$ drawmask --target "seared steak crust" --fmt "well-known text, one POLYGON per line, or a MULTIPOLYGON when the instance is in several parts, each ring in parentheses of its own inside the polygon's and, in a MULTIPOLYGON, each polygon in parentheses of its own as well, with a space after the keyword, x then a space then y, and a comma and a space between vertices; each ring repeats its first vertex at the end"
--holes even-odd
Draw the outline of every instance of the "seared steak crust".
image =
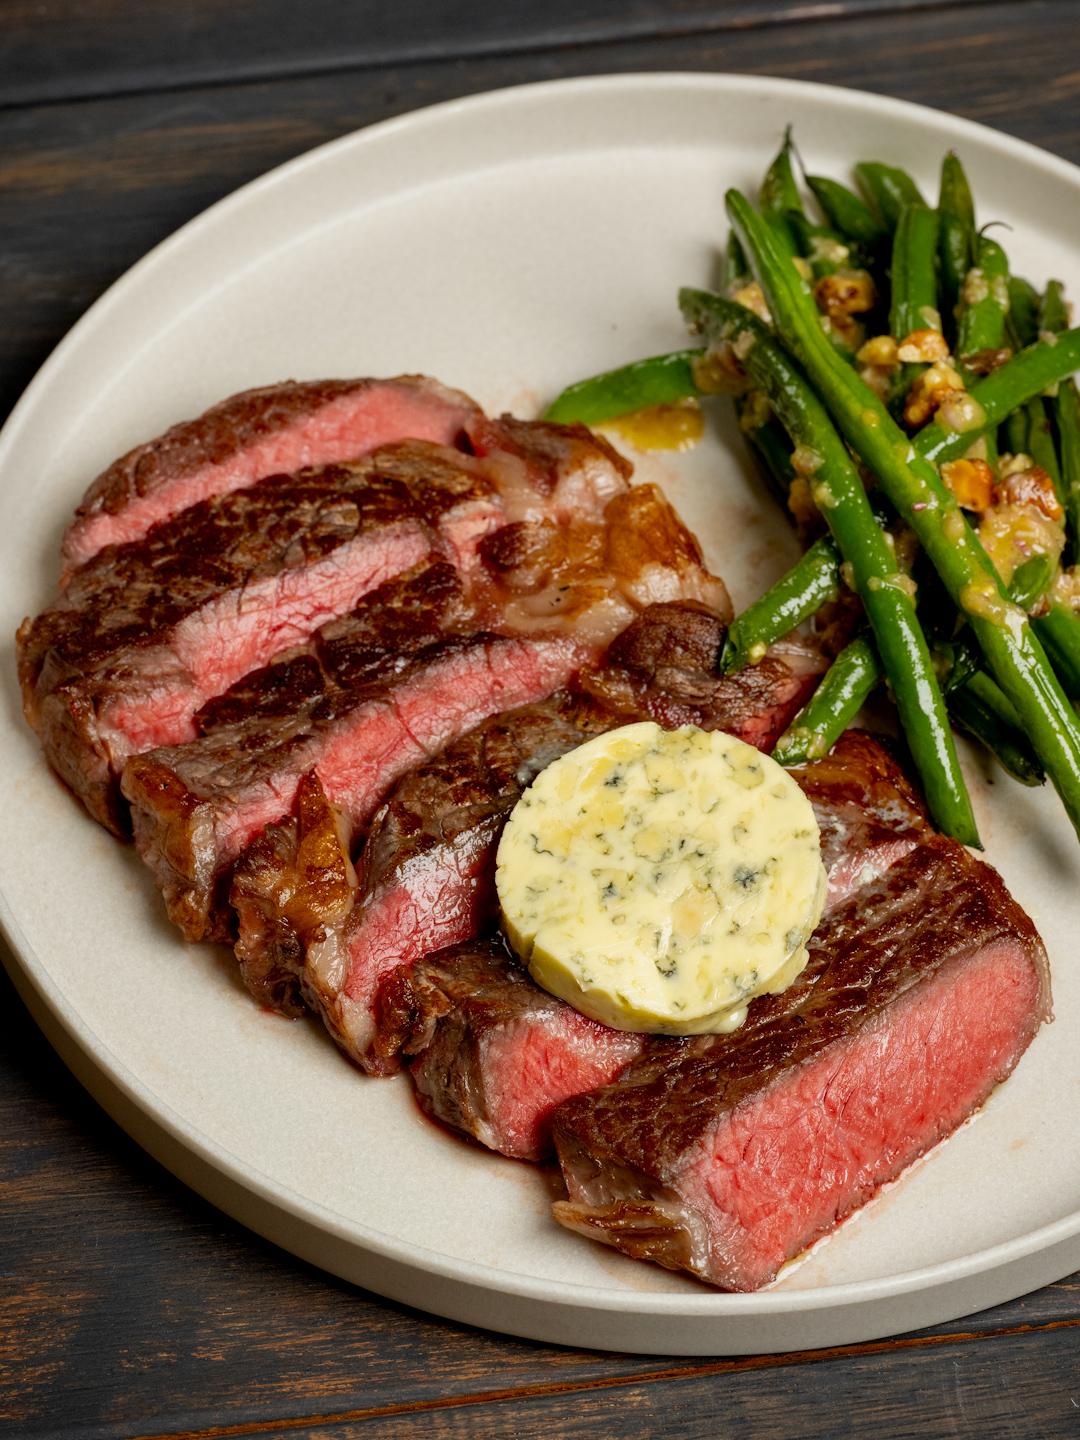
POLYGON ((667 729, 689 724, 708 729, 721 729, 768 751, 814 687, 823 667, 819 653, 788 646, 766 655, 759 663, 729 675, 719 674, 719 661, 727 627, 719 613, 690 599, 654 604, 612 642, 602 666, 585 669, 579 679, 579 688, 616 712, 652 720, 667 729))
POLYGON ((670 1053, 650 1053, 627 1069, 618 1083, 567 1101, 554 1115, 554 1135, 571 1199, 555 1204, 556 1219, 634 1255, 693 1272, 727 1288, 754 1288, 958 1124, 1011 1070, 1050 1008, 1046 954, 1030 920, 1011 897, 997 873, 946 837, 933 837, 902 858, 876 883, 865 886, 829 914, 812 939, 809 967, 788 991, 754 1001, 746 1025, 732 1035, 694 1038, 670 1053), (983 1056, 977 1034, 966 1034, 964 1090, 846 1168, 844 1117, 807 1080, 801 1106, 830 1119, 819 1140, 837 1159, 826 1167, 812 1155, 784 1157, 785 1129, 800 1142, 781 1087, 803 1075, 832 1084, 861 1035, 874 1038, 879 1097, 860 1095, 860 1105, 882 1124, 936 1067, 944 1073, 954 1057, 933 1050, 934 1024, 920 1038, 928 1054, 891 1054, 887 1035, 906 1002, 914 1004, 926 985, 952 986, 965 968, 985 959, 992 980, 995 965, 1003 972, 1002 991, 1017 1001, 1004 1033, 994 1035, 995 1015, 977 1017, 988 1046, 983 1056), (723 1144, 749 1106, 767 1128, 770 1096, 781 1096, 771 1133, 777 1173, 801 1173, 799 1198, 756 1196, 749 1165, 733 1181, 742 1198, 725 1188, 723 1144), (770 1250, 762 1252, 743 1214, 753 1201, 773 1212, 791 1204, 770 1250), (818 1187, 829 1187, 827 1215, 819 1212, 818 1187))

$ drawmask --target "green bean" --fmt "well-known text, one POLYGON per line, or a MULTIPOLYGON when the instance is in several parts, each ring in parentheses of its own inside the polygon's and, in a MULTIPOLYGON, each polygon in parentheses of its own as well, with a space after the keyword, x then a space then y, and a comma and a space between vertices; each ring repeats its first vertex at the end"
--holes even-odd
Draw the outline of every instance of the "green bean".
POLYGON ((807 184, 820 206, 828 223, 846 243, 853 245, 868 257, 874 256, 888 238, 888 232, 874 216, 861 198, 845 186, 826 177, 807 176, 807 184))
POLYGON ((957 311, 965 279, 970 268, 976 263, 975 254, 976 239, 974 202, 964 169, 955 152, 949 151, 942 161, 939 195, 940 233, 940 262, 943 318, 946 332, 955 338, 957 311))
POLYGON ((703 354, 700 349, 686 349, 645 359, 578 382, 565 389, 544 412, 544 419, 561 423, 577 422, 592 425, 647 407, 673 403, 700 393, 694 377, 694 362, 703 354))
MULTIPOLYGON (((978 845, 978 834, 929 650, 917 618, 908 578, 900 573, 895 553, 872 510, 864 486, 821 401, 797 367, 761 323, 741 306, 704 292, 684 289, 679 293, 680 308, 691 327, 704 333, 711 344, 728 343, 751 380, 766 392, 773 410, 804 455, 804 467, 812 478, 811 493, 851 571, 853 586, 863 602, 882 661, 891 681, 906 738, 923 780, 932 814, 941 828, 970 844, 978 845)), ((782 268, 801 284, 797 271, 786 261, 771 229, 756 213, 754 217, 782 268)), ((755 257, 740 222, 732 215, 752 263, 755 257)), ((834 353, 814 318, 815 335, 834 353)))
POLYGON ((893 237, 891 284, 890 332, 899 342, 917 329, 941 329, 935 264, 939 225, 937 212, 921 204, 907 204, 901 210, 893 237))
MULTIPOLYGON (((910 524, 957 605, 967 615, 993 675, 1018 712, 1024 729, 1062 800, 1074 826, 1080 834, 1080 722, 1069 703, 1024 612, 1007 600, 997 574, 952 496, 934 468, 905 437, 875 393, 837 357, 820 330, 809 293, 797 273, 777 251, 770 232, 739 192, 728 192, 728 210, 767 299, 777 332, 808 372, 847 439, 873 473, 902 518, 910 524)), ((984 385, 1006 373, 1004 367, 984 385)))
POLYGON ((790 518, 787 502, 794 476, 792 464, 792 447, 784 429, 773 417, 761 424, 744 428, 743 432, 774 497, 790 518))
MULTIPOLYGON (((1048 471, 1055 483, 1055 489, 1065 511, 1070 558, 1075 563, 1080 556, 1080 408, 1075 380, 1069 378, 1062 381, 1055 396, 1047 401, 1035 399, 1030 402, 1029 415, 1031 419, 1032 441, 1029 452, 1034 460, 1048 471), (1047 414, 1048 409, 1053 416, 1060 448, 1060 466, 1047 414)), ((1047 337, 1059 335, 1069 324, 1069 310, 1062 283, 1051 279, 1038 305, 1038 324, 1040 332, 1047 337)))
POLYGON ((767 170, 761 186, 760 201, 762 213, 769 219, 785 215, 789 212, 803 212, 803 207, 796 178, 793 160, 794 152, 792 128, 789 124, 785 130, 781 146, 767 170))
POLYGON ((1071 557, 1074 563, 1080 558, 1080 395, 1075 381, 1070 378, 1061 383, 1057 396, 1053 403, 1060 447, 1062 493, 1071 548, 1071 557))
POLYGON ((1002 428, 1002 441, 1006 452, 1015 455, 1028 453, 1029 417, 1026 401, 1007 417, 1002 428))
POLYGON ((938 420, 924 427, 914 438, 912 443, 923 458, 938 464, 962 454, 985 432, 1002 424, 1015 409, 1080 369, 1080 327, 1058 334, 1052 343, 1044 341, 1031 345, 972 387, 970 394, 983 414, 980 423, 964 431, 948 430, 938 420))
POLYGON ((1029 281, 1010 273, 1008 281, 1009 302, 1008 327, 1013 345, 1018 349, 1034 343, 1038 339, 1039 325, 1038 315, 1039 305, 1039 295, 1029 281))
POLYGON ((1064 285, 1060 281, 1051 279, 1048 283, 1039 305, 1038 315, 1039 331, 1047 333, 1057 333, 1068 328, 1069 322, 1069 308, 1065 298, 1064 285))
POLYGON ((776 232, 778 239, 792 256, 799 253, 797 237, 790 216, 804 214, 802 203, 794 173, 792 133, 788 125, 780 149, 767 170, 761 186, 759 199, 762 213, 776 232))
POLYGON ((808 703, 780 738, 773 751, 773 757, 782 765, 790 767, 827 754, 853 720, 881 679, 882 672, 876 652, 868 639, 860 636, 850 643, 834 660, 808 703))
POLYGON ((1061 470, 1058 459, 1057 451, 1045 403, 1041 397, 1034 397, 1026 405, 1027 425, 1027 443, 1024 451, 1051 477, 1058 500, 1064 501, 1061 470))
POLYGON ((1008 587, 1010 598, 1024 610, 1030 612, 1047 593, 1056 575, 1057 563, 1052 556, 1045 554, 1035 554, 1024 561, 1014 572, 1008 587))
POLYGON ((1037 617, 1032 623, 1052 662, 1055 671, 1065 692, 1074 700, 1080 701, 1080 620, 1071 610, 1060 604, 1051 604, 1049 611, 1043 616, 1037 617))
MULTIPOLYGON (((897 341, 902 341, 914 331, 929 329, 937 331, 941 330, 935 265, 939 225, 937 213, 920 204, 904 204, 892 240, 890 332, 897 341)), ((916 376, 926 368, 925 364, 903 363, 895 372, 891 387, 891 401, 899 411, 903 411, 903 403, 916 376)))
POLYGON ((964 279, 958 317, 956 353, 960 362, 960 373, 969 384, 975 376, 968 363, 981 352, 1002 350, 1005 342, 1008 307, 1008 260, 1002 247, 989 236, 981 235, 977 241, 975 264, 964 279))
POLYGON ((788 634, 800 624, 817 613, 826 602, 836 598, 839 585, 837 550, 831 539, 824 536, 812 545, 785 575, 735 619, 729 628, 720 665, 724 672, 732 672, 760 660, 770 644, 788 634))
POLYGON ((867 202, 889 232, 895 231, 904 204, 926 204, 913 179, 904 170, 879 162, 861 162, 853 168, 859 188, 867 202))
POLYGON ((1023 784, 1032 787, 1045 783, 1045 772, 1037 757, 1020 732, 1002 721, 991 706, 987 704, 977 685, 971 682, 949 695, 949 710, 954 723, 984 745, 1007 771, 1023 784))
POLYGON ((722 287, 728 295, 735 289, 748 283, 752 277, 749 266, 736 235, 731 231, 726 245, 722 269, 722 287))

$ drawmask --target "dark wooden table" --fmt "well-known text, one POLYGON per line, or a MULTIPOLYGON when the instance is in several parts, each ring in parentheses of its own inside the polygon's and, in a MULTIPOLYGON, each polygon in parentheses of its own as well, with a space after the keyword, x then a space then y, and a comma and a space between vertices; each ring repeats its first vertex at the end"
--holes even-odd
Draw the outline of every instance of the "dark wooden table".
MULTIPOLYGON (((4 979, 0 1068, 3 1291, 0 1295, 0 1428, 17 1437, 252 1436, 647 1436, 1080 1436, 1080 1276, 959 1323, 873 1344, 746 1359, 672 1360, 568 1351, 473 1331, 388 1304, 293 1259, 220 1216, 139 1151, 68 1076, 4 979)), ((229 6, 220 0, 4 0, 0 10, 0 414, 5 414, 64 331, 114 278, 178 225, 244 181, 316 144, 390 115, 453 96, 562 75, 656 69, 767 73, 846 84, 930 104, 984 121, 1080 163, 1080 6, 1073 0, 1004 4, 939 0, 738 3, 734 0, 548 0, 548 4, 314 0, 229 6)))

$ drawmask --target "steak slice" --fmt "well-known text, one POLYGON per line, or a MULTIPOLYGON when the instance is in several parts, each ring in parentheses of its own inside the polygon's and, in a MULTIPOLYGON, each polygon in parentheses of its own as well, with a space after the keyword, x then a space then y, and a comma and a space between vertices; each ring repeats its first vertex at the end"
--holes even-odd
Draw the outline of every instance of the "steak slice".
POLYGON ((1010 896, 998 874, 951 840, 937 836, 901 857, 880 879, 859 889, 825 919, 811 942, 811 959, 799 982, 781 995, 756 1000, 744 1029, 729 1036, 700 1038, 635 1062, 616 1083, 566 1102, 554 1114, 553 1133, 570 1198, 553 1207, 560 1223, 639 1258, 686 1270, 724 1289, 754 1290, 964 1121, 1011 1071, 1051 1009, 1046 954, 1032 923, 1010 896))
MULTIPOLYGON (((350 870, 347 838, 338 856, 311 837, 340 833, 324 797, 321 812, 316 794, 307 794, 293 826, 275 826, 249 848, 237 866, 230 897, 238 920, 237 955, 246 984, 259 1001, 293 1015, 305 1013, 301 985, 306 938, 327 935, 347 919, 350 990, 374 995, 381 977, 416 958, 479 935, 495 914, 494 851, 505 820, 520 794, 546 764, 613 724, 610 713, 562 691, 544 701, 492 716, 405 775, 375 818, 362 855, 353 904, 342 913, 335 902, 350 870), (325 874, 332 872, 336 881, 331 911, 326 910, 325 874), (313 875, 308 857, 316 847, 321 863, 313 875)), ((396 1045, 380 1053, 378 1031, 372 1049, 357 1049, 357 1059, 374 1074, 398 1067, 396 1045)))
MULTIPOLYGON (((501 1061, 487 1070, 485 1049, 472 1043, 474 1017, 466 986, 445 984, 448 967, 474 964, 439 954, 392 971, 388 966, 375 1003, 376 1033, 364 1065, 368 1070, 388 1069, 401 1054, 418 1056, 412 1071, 430 1113, 507 1154, 519 1154, 522 1134, 530 1135, 531 1159, 551 1148, 548 1120, 555 1104, 570 1095, 570 1076, 589 1073, 582 1051, 589 1035, 599 1034, 597 1061, 604 1064, 618 1033, 601 1026, 584 1031, 575 1012, 538 990, 529 977, 503 955, 488 961, 489 967, 510 964, 511 978, 499 984, 501 1035, 514 1035, 529 1057, 544 1056, 544 1068, 532 1063, 530 1088, 502 1094, 507 1072, 501 1061), (518 1006, 518 1024, 510 1025, 513 1006, 518 1006), (455 1059, 454 1047, 461 1036, 467 1037, 455 1059), (429 1064, 428 1045, 436 1052, 429 1064)), ((912 829, 923 839, 930 834, 909 781, 879 743, 864 733, 850 732, 832 755, 792 772, 811 799, 822 831, 823 857, 830 880, 827 904, 830 909, 849 891, 852 875, 865 884, 913 849, 912 829)), ((400 932, 388 931, 381 899, 396 892, 388 885, 381 891, 365 891, 361 906, 371 903, 379 929, 366 925, 371 950, 381 940, 390 957, 400 952, 400 932)), ((490 842, 484 874, 492 902, 477 923, 494 915, 493 875, 497 834, 490 842)), ((648 1048, 670 1049, 673 1041, 639 1036, 635 1054, 648 1048)), ((382 814, 389 816, 411 776, 400 787, 382 814)), ((395 874, 407 883, 407 860, 395 874)), ((466 885, 441 893, 474 893, 466 885)), ((400 853, 408 858, 411 849, 405 839, 400 853)))
POLYGON ((500 938, 473 940, 398 970, 383 989, 378 1001, 380 1030, 397 1038, 395 1048, 419 1056, 411 1069, 421 1107, 435 1119, 512 1158, 540 1160, 550 1151, 550 1116, 561 1101, 612 1081, 645 1047, 650 1037, 606 1028, 538 988, 509 955, 500 938))
POLYGON ((922 798, 883 742, 862 730, 846 731, 829 754, 789 771, 811 801, 821 832, 822 856, 828 879, 826 910, 835 907, 861 886, 872 882, 933 833, 922 798))
POLYGON ((574 640, 562 636, 521 638, 450 632, 433 644, 417 644, 406 623, 390 624, 387 615, 399 605, 412 616, 428 582, 423 575, 376 590, 347 620, 333 622, 304 654, 283 661, 243 682, 245 718, 233 719, 233 699, 211 709, 206 732, 188 744, 152 750, 127 761, 122 788, 132 807, 136 845, 163 888, 169 914, 189 938, 229 938, 232 928, 226 905, 231 864, 258 834, 290 813, 302 776, 314 770, 329 800, 340 809, 349 838, 356 838, 398 776, 492 713, 547 695, 562 685, 585 658, 574 640))
POLYGON ((411 437, 449 445, 481 414, 468 397, 423 377, 409 376, 389 380, 288 381, 236 394, 194 419, 176 425, 153 441, 137 446, 108 467, 90 486, 63 541, 62 554, 69 568, 83 565, 104 547, 140 539, 153 526, 194 505, 274 474, 361 457, 385 444, 411 437))
MULTIPOLYGON (((710 728, 746 728, 770 745, 804 701, 811 678, 791 672, 784 663, 718 681, 713 673, 726 628, 719 616, 693 601, 649 607, 609 649, 605 662, 586 671, 588 694, 556 696, 539 705, 494 718, 411 772, 375 819, 363 858, 355 905, 344 920, 335 900, 332 916, 320 913, 325 894, 318 874, 312 887, 297 857, 303 833, 265 835, 237 865, 232 894, 239 930, 237 951, 244 977, 260 1001, 302 1014, 302 996, 316 1007, 345 1051, 372 1073, 390 1073, 400 1062, 391 1039, 381 1036, 373 1014, 378 985, 397 967, 442 947, 478 936, 493 912, 494 854, 504 822, 525 787, 545 765, 595 734, 643 716, 640 707, 664 683, 667 700, 710 728), (774 727, 765 733, 757 716, 748 720, 740 687, 749 682, 760 698, 764 675, 773 676, 775 691, 768 699, 774 727), (612 707, 618 700, 635 707, 625 712, 612 707), (609 705, 594 697, 603 691, 613 698, 609 705), (654 663, 662 650, 666 664, 654 663)), ((334 826, 311 801, 306 821, 328 835, 334 826)), ((335 865, 336 885, 343 885, 349 857, 344 851, 335 865)))
POLYGON ((19 666, 25 709, 54 768, 100 821, 121 834, 127 826, 117 780, 127 756, 195 737, 194 714, 210 699, 276 654, 304 640, 324 622, 349 610, 369 591, 439 547, 468 565, 480 535, 501 521, 497 499, 468 456, 420 442, 405 442, 356 463, 279 476, 197 505, 132 545, 107 549, 77 573, 55 607, 19 629, 19 666))

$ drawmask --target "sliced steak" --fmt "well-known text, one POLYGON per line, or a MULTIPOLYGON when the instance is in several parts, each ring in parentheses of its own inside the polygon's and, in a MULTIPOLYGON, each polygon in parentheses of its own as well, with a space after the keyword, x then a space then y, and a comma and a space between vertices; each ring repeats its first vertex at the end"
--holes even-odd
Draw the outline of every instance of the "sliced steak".
POLYGON ((383 445, 409 437, 452 445, 460 433, 482 417, 469 397, 422 377, 409 376, 390 380, 287 381, 234 395, 195 419, 177 424, 157 439, 138 446, 113 463, 90 486, 65 537, 62 552, 68 567, 81 566, 104 547, 140 539, 152 526, 212 497, 253 484, 266 476, 360 457, 383 445))
POLYGON ((688 724, 726 731, 768 752, 815 687, 825 665, 819 651, 793 644, 773 647, 760 663, 729 675, 721 675, 717 667, 727 628, 712 609, 689 600, 651 605, 636 625, 627 628, 609 648, 603 665, 586 669, 579 678, 579 689, 616 713, 652 720, 666 729, 688 724))
MULTIPOLYGON (((770 745, 805 699, 809 681, 778 661, 743 681, 738 676, 719 682, 712 673, 726 629, 719 616, 692 601, 649 607, 612 646, 604 663, 584 672, 589 693, 557 696, 546 702, 490 720, 408 775, 375 819, 362 862, 356 903, 345 921, 335 904, 333 917, 321 914, 322 886, 309 887, 299 856, 301 833, 266 835, 238 864, 232 894, 239 929, 238 954, 245 979, 258 998, 294 1014, 302 1012, 302 995, 319 1010, 342 1047, 371 1073, 388 1073, 400 1063, 391 1038, 382 1036, 372 1014, 378 986, 396 968, 443 947, 478 936, 493 911, 494 853, 503 824, 523 790, 547 763, 594 735, 641 717, 662 686, 670 706, 691 706, 695 722, 713 728, 745 730, 770 745), (748 717, 740 684, 749 682, 773 718, 768 732, 758 716, 748 717), (762 679, 772 675, 775 691, 763 699, 762 679)), ((323 817, 313 823, 314 802, 307 819, 324 831, 333 825, 323 817)), ((345 852, 336 866, 339 880, 349 862, 345 852)))
MULTIPOLYGON (((486 1050, 466 1042, 455 1060, 456 1037, 474 1033, 473 1013, 463 984, 448 988, 443 982, 448 967, 474 964, 468 944, 463 962, 440 955, 392 970, 388 964, 375 1004, 376 1030, 364 1067, 373 1071, 390 1068, 400 1054, 418 1056, 412 1071, 430 1112, 483 1142, 515 1155, 521 1134, 530 1134, 533 1158, 551 1145, 547 1122, 554 1105, 571 1094, 571 1077, 589 1072, 582 1048, 589 1034, 599 1033, 597 1060, 603 1065, 610 1053, 624 1054, 623 1040, 603 1026, 581 1029, 579 1016, 551 996, 539 995, 531 979, 504 957, 488 961, 491 966, 510 964, 511 978, 499 985, 501 1034, 518 1036, 530 1057, 544 1056, 544 1068, 532 1064, 530 1088, 502 1094, 506 1071, 501 1064, 486 1071, 486 1050), (521 1011, 516 1029, 510 1023, 514 1005, 521 1011), (498 1117, 511 1116, 504 1133, 498 1117), (427 1044, 436 1052, 429 1064, 427 1044), (461 1099, 474 1097, 471 1110, 461 1099)), ((822 831, 823 857, 830 879, 829 908, 851 890, 851 876, 866 884, 906 854, 930 833, 907 778, 878 742, 854 731, 827 757, 793 772, 812 800, 822 831)), ((361 906, 372 904, 368 919, 357 927, 374 953, 401 954, 401 931, 393 931, 394 910, 381 908, 383 897, 402 893, 386 884, 382 891, 365 891, 361 906), (374 949, 381 938, 385 951, 374 949)), ((484 875, 491 906, 478 907, 477 926, 493 915, 493 873, 496 836, 491 840, 484 875)), ((448 881, 443 870, 441 896, 474 895, 479 887, 448 881)), ((671 1040, 639 1037, 636 1051, 671 1048, 671 1040)), ((405 889, 409 875, 407 863, 387 871, 405 889)), ((475 916, 459 904, 454 912, 459 931, 475 916)), ((422 920, 418 927, 431 952, 440 935, 423 935, 422 920)), ((391 815, 406 779, 383 813, 391 815)), ((398 861, 412 852, 403 838, 398 861)), ((438 846, 426 853, 438 858, 438 846)))
POLYGON ((398 776, 492 713, 547 695, 564 684, 586 657, 573 640, 560 636, 526 638, 451 633, 436 643, 417 646, 405 627, 388 624, 388 614, 400 603, 411 616, 426 585, 423 577, 380 588, 349 617, 320 633, 307 653, 287 660, 244 682, 248 716, 219 724, 233 703, 210 708, 211 729, 186 745, 159 748, 128 760, 122 788, 132 807, 136 844, 161 883, 170 915, 189 938, 227 937, 232 931, 225 904, 231 865, 257 834, 289 814, 302 776, 314 769, 329 800, 340 809, 350 838, 355 839, 398 776), (253 697, 263 689, 265 702, 253 697))
POLYGON ((844 733, 830 754, 789 771, 812 803, 821 832, 822 856, 828 878, 827 909, 833 908, 859 887, 872 882, 932 834, 924 802, 883 741, 863 731, 851 730, 844 733))
POLYGON ((123 834, 126 818, 116 782, 126 758, 156 746, 182 743, 195 735, 194 717, 200 706, 276 653, 306 639, 318 626, 352 608, 363 595, 439 546, 460 563, 470 563, 477 539, 501 520, 497 498, 467 457, 422 442, 406 442, 358 462, 272 478, 194 507, 134 544, 103 551, 79 571, 55 607, 19 629, 19 667, 26 711, 54 768, 101 822, 123 834))
POLYGON ((585 1017, 535 986, 527 974, 513 962, 500 938, 469 941, 397 971, 379 997, 379 1028, 407 1054, 419 1054, 411 1072, 422 1108, 435 1119, 512 1158, 540 1160, 550 1151, 550 1116, 561 1101, 610 1082, 649 1043, 646 1036, 613 1030, 585 1017))
POLYGON ((937 836, 901 857, 880 879, 859 889, 825 919, 811 942, 811 962, 795 985, 781 995, 756 1000, 745 1027, 732 1035, 684 1042, 675 1052, 644 1055, 614 1084, 565 1102, 555 1113, 552 1129, 570 1198, 554 1205, 560 1223, 636 1257, 689 1271, 724 1289, 754 1290, 960 1124, 1011 1071, 1050 1009, 1046 954, 1033 926, 994 871, 950 840, 937 836))
MULTIPOLYGON (((329 835, 336 826, 329 808, 310 793, 293 826, 275 826, 246 852, 236 869, 231 895, 238 922, 237 954, 246 984, 259 1001, 294 1015, 303 1013, 302 982, 306 939, 331 933, 346 920, 350 992, 374 995, 381 978, 403 964, 479 934, 495 914, 494 851, 505 820, 520 794, 546 764, 613 724, 610 713, 561 691, 547 700, 493 716, 405 775, 376 817, 362 855, 352 911, 327 913, 322 869, 312 878, 307 859, 311 833, 329 835)), ((377 1032, 373 1049, 357 1047, 356 1056, 373 1073, 398 1068, 396 1046, 379 1049, 377 1032)), ((349 866, 347 841, 333 863, 334 876, 342 885, 349 866)), ((323 992, 317 988, 312 997, 317 1007, 323 992)))

